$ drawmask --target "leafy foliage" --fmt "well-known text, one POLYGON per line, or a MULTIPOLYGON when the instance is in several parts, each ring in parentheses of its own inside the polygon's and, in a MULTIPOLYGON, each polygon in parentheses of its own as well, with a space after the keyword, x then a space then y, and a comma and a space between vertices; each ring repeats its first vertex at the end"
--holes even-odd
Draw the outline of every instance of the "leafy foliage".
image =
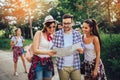
POLYGON ((102 50, 101 54, 102 52, 101 56, 104 63, 105 68, 106 70, 107 76, 109 80, 119 80, 120 79, 119 74, 120 76, 120 42, 119 38, 120 40, 120 35, 114 35, 116 34, 112 35, 112 38, 109 37, 109 35, 103 34, 101 36, 103 47, 102 45, 102 50))
MULTIPOLYGON (((10 50, 11 48, 10 43, 10 39, 5 38, 7 39, 3 38, 5 39, 1 38, 0 38, 0 42, 1 46, 0 44, 0 49, 5 50, 10 50), (4 44, 3 45, 3 43, 4 43, 4 44)), ((26 39, 24 43, 24 46, 28 45, 32 43, 32 40, 30 39, 26 39)))

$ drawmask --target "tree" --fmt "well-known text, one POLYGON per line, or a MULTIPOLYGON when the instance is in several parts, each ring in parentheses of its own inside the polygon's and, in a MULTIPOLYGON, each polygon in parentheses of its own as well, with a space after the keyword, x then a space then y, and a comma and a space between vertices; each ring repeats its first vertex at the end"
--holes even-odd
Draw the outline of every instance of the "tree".
POLYGON ((118 18, 114 18, 114 16, 118 17, 120 16, 119 12, 120 14, 120 10, 118 8, 120 7, 119 0, 66 0, 62 1, 64 0, 59 0, 59 3, 57 7, 52 10, 51 14, 56 13, 55 18, 59 20, 60 21, 61 21, 60 18, 61 18, 63 14, 68 13, 70 13, 74 15, 75 22, 77 22, 77 21, 82 23, 85 19, 92 18, 97 20, 99 27, 100 27, 105 30, 105 29, 109 31, 111 36, 112 28, 113 24, 114 26, 113 21, 113 20, 118 18), (104 26, 101 26, 102 25, 104 26))
MULTIPOLYGON (((6 0, 3 2, 1 1, 0 3, 3 5, 0 5, 1 14, 0 15, 2 15, 2 19, 3 19, 10 24, 16 24, 18 26, 23 25, 27 23, 29 23, 29 26, 31 34, 31 38, 33 38, 33 33, 32 29, 33 29, 32 25, 32 21, 35 20, 37 20, 49 12, 52 8, 51 4, 50 4, 51 2, 47 0, 6 0)), ((58 0, 54 0, 56 1, 58 0)))
POLYGON ((79 21, 83 22, 85 19, 91 18, 98 19, 96 20, 101 21, 102 17, 100 16, 104 16, 106 13, 101 14, 102 10, 101 6, 102 4, 102 1, 100 6, 99 4, 100 4, 97 0, 68 0, 62 1, 64 0, 59 0, 59 3, 57 7, 56 6, 56 10, 62 14, 66 13, 70 13, 74 15, 75 21, 79 21))

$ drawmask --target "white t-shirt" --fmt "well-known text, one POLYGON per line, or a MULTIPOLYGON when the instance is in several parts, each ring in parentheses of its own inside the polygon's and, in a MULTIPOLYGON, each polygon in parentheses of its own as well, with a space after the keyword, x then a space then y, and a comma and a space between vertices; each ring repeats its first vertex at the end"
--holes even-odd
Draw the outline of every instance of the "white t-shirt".
POLYGON ((18 46, 22 47, 23 45, 23 37, 21 35, 18 39, 18 42, 16 44, 17 39, 16 36, 13 36, 11 39, 13 42, 14 40, 15 46, 18 46))
MULTIPOLYGON (((69 34, 64 34, 64 47, 67 47, 72 45, 73 41, 73 36, 72 32, 69 34)), ((63 57, 64 61, 63 66, 73 66, 73 54, 68 56, 63 57)))

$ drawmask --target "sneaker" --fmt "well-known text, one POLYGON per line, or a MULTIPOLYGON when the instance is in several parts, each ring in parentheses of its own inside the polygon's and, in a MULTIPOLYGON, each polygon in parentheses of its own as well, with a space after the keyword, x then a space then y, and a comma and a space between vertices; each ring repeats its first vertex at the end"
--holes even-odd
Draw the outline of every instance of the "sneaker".
POLYGON ((15 71, 14 76, 18 76, 18 73, 16 72, 15 71))
POLYGON ((29 72, 26 71, 23 73, 27 74, 29 72))

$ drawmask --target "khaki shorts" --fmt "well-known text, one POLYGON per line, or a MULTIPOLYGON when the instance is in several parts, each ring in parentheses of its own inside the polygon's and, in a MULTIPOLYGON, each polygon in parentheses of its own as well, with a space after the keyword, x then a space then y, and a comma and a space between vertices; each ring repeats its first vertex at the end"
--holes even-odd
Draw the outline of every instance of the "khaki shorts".
POLYGON ((73 80, 81 80, 81 75, 80 70, 76 70, 72 67, 66 67, 66 65, 63 69, 62 71, 62 69, 58 69, 59 76, 60 80, 70 80, 68 79, 73 80))

